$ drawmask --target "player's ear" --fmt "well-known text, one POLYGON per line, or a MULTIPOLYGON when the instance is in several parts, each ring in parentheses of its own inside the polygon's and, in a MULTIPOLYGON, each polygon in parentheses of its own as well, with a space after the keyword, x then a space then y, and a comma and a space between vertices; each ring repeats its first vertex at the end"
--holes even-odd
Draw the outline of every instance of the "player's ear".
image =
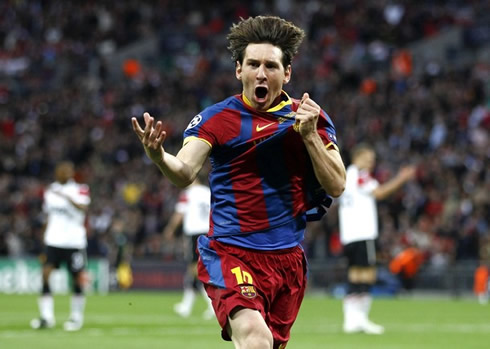
POLYGON ((293 66, 289 65, 285 68, 285 78, 284 76, 283 84, 287 84, 290 81, 292 72, 292 67, 293 66))
POLYGON ((236 78, 239 80, 243 79, 242 78, 242 67, 239 61, 236 61, 236 78))

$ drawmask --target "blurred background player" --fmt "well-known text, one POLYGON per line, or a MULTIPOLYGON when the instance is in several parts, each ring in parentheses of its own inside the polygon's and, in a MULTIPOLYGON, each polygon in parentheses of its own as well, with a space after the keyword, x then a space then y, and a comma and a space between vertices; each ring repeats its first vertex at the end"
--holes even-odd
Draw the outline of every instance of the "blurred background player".
POLYGON ((59 268, 62 263, 66 265, 72 277, 73 294, 71 300, 71 309, 69 318, 64 324, 64 330, 69 331, 77 331, 83 326, 85 299, 82 288, 84 271, 86 266, 86 249, 87 243, 85 223, 87 209, 90 202, 90 196, 89 187, 85 184, 76 183, 74 179, 74 165, 70 162, 61 162, 55 168, 55 182, 49 185, 44 194, 43 210, 47 216, 47 220, 44 231, 45 256, 42 269, 42 288, 41 295, 38 301, 40 317, 31 321, 31 327, 35 329, 50 328, 55 326, 54 302, 49 283, 49 278, 53 269, 59 268))
POLYGON ((166 240, 172 239, 179 227, 182 226, 184 242, 184 257, 188 264, 186 272, 184 276, 184 284, 183 297, 181 302, 175 305, 174 309, 176 313, 183 317, 187 317, 191 314, 195 301, 197 292, 201 292, 205 299, 208 307, 203 314, 204 318, 209 319, 214 316, 214 312, 211 302, 204 289, 202 284, 197 277, 197 264, 198 258, 197 249, 197 240, 200 235, 207 234, 209 229, 210 195, 211 195, 209 187, 203 184, 203 175, 200 173, 193 183, 181 193, 173 214, 164 230, 163 235, 166 240))
POLYGON ((381 334, 385 331, 383 327, 370 321, 369 316, 372 299, 370 292, 371 287, 376 281, 376 263, 375 240, 378 236, 378 221, 376 201, 384 199, 397 190, 405 183, 415 177, 415 167, 411 166, 402 168, 394 178, 382 185, 370 175, 374 167, 376 158, 374 149, 366 144, 359 144, 351 151, 352 163, 347 169, 346 187, 344 193, 340 196, 339 218, 341 241, 344 246, 344 253, 348 261, 348 289, 343 304, 344 319, 343 328, 345 333, 364 332, 370 334, 381 334))

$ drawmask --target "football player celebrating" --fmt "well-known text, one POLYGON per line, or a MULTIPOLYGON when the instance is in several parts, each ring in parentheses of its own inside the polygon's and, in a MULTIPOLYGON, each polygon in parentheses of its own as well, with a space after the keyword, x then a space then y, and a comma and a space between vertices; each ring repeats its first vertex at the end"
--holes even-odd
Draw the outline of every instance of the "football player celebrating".
POLYGON ((207 108, 194 117, 185 131, 183 146, 176 156, 166 153, 162 145, 167 135, 161 123, 147 113, 143 114, 145 126, 141 128, 136 118, 132 118, 133 128, 143 145, 147 155, 167 178, 181 188, 192 183, 209 156, 212 167, 210 175, 211 203, 210 228, 207 236, 200 236, 198 243, 198 273, 212 302, 224 339, 233 341, 236 348, 285 348, 304 295, 306 284, 306 259, 300 244, 304 236, 308 211, 324 202, 326 195, 337 197, 343 192, 345 183, 345 169, 337 147, 336 132, 331 119, 306 92, 300 99, 293 99, 282 89, 292 78, 292 61, 304 36, 304 31, 292 23, 278 17, 259 16, 241 20, 232 26, 228 36, 229 46, 235 66, 235 76, 242 84, 242 92, 207 108))

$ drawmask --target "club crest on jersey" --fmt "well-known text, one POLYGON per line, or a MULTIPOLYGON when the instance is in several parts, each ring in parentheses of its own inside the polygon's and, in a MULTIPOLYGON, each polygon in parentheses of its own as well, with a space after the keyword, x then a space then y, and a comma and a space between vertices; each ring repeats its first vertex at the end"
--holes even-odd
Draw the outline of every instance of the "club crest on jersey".
POLYGON ((293 111, 283 116, 278 117, 278 123, 281 124, 290 119, 294 119, 296 115, 296 112, 293 112, 293 111))
POLYGON ((241 290, 241 293, 244 297, 249 298, 255 298, 257 294, 256 293, 254 286, 250 285, 246 285, 244 286, 239 286, 241 290))
POLYGON ((185 130, 190 129, 198 125, 202 120, 202 116, 199 114, 198 114, 191 120, 187 128, 185 130))

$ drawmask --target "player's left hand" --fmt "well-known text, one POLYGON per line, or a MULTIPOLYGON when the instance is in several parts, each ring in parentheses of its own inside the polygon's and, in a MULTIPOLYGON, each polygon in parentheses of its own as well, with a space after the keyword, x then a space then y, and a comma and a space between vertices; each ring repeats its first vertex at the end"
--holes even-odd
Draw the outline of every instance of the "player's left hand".
POLYGON ((296 115, 296 121, 295 130, 297 130, 303 138, 304 138, 312 134, 316 133, 318 117, 319 117, 321 109, 319 105, 314 101, 310 98, 308 93, 304 93, 302 98, 298 109, 296 115))

